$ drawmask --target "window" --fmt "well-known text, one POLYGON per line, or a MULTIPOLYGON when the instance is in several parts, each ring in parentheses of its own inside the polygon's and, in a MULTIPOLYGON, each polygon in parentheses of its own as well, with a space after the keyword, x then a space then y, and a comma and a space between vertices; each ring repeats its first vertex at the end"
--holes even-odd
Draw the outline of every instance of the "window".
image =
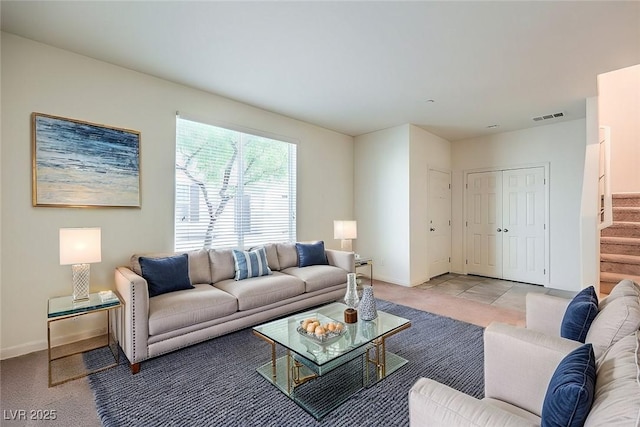
POLYGON ((270 242, 296 241, 296 145, 288 142, 202 123, 178 117, 176 128, 176 162, 175 247, 176 251, 204 248, 247 248, 270 242))

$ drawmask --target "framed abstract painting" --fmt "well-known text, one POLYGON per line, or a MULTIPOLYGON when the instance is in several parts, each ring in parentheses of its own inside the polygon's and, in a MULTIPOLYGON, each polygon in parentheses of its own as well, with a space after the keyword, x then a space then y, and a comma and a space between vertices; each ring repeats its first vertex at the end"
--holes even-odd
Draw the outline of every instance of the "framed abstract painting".
POLYGON ((54 207, 140 207, 140 132, 39 113, 33 112, 32 117, 32 196, 33 206, 54 207))

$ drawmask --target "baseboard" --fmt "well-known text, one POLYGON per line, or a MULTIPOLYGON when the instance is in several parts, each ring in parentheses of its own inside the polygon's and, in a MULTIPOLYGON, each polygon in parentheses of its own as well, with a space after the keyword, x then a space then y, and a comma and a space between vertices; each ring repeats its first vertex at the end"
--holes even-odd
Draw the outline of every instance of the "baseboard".
MULTIPOLYGON (((12 347, 0 349, 0 360, 8 359, 47 349, 48 348, 46 340, 38 340, 12 347)), ((86 330, 79 333, 56 337, 52 340, 52 347, 68 344, 106 334, 107 330, 106 327, 90 330, 86 330)))
POLYGON ((377 280, 396 285, 407 287, 411 287, 412 286, 408 283, 402 281, 397 278, 378 274, 379 273, 374 273, 374 278, 373 276, 374 281, 377 280))
POLYGON ((47 349, 47 340, 38 340, 15 346, 7 348, 0 349, 0 360, 8 359, 43 350, 47 349))

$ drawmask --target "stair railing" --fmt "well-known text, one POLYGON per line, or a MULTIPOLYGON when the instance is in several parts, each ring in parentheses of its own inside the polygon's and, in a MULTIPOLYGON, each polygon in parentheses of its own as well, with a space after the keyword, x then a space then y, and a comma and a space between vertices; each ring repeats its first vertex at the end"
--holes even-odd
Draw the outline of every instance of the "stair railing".
POLYGON ((599 229, 601 230, 608 227, 613 224, 612 196, 611 192, 610 175, 610 155, 611 131, 609 126, 599 126, 599 180, 598 184, 599 190, 599 229))

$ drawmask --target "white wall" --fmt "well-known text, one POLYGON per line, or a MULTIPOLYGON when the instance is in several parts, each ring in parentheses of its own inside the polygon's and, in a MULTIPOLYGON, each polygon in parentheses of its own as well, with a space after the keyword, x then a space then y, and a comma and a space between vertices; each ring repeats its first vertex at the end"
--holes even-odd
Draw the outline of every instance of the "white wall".
POLYGON ((600 266, 598 261, 600 257, 599 234, 599 196, 598 192, 599 172, 599 159, 600 153, 598 119, 598 105, 597 97, 593 97, 586 100, 586 146, 581 208, 581 249, 582 277, 581 282, 585 285, 593 284, 598 292, 600 287, 599 280, 599 274, 600 266))
POLYGON ((464 272, 463 235, 464 231, 463 200, 463 171, 485 168, 495 168, 533 164, 546 162, 550 162, 550 287, 569 290, 579 290, 583 287, 581 268, 581 243, 580 226, 582 185, 585 154, 586 129, 585 118, 560 123, 466 140, 452 143, 452 161, 454 172, 452 178, 452 215, 453 219, 452 238, 452 271, 464 272))
POLYGON ((640 192, 640 139, 640 64, 597 76, 598 78, 598 103, 599 125, 611 126, 611 189, 613 193, 640 192))
POLYGON ((429 264, 429 219, 428 174, 429 168, 445 171, 451 171, 451 144, 446 140, 416 126, 410 125, 410 196, 409 201, 410 223, 410 280, 409 285, 415 286, 423 283, 430 279, 429 264))
POLYGON ((374 275, 376 279, 407 286, 410 282, 409 235, 410 231, 408 199, 409 195, 409 148, 410 124, 395 127, 359 136, 354 139, 354 186, 355 218, 358 222, 358 239, 354 241, 354 249, 362 255, 372 257, 374 261, 374 275))
MULTIPOLYGON (((113 271, 116 266, 127 264, 130 255, 135 252, 171 251, 173 247, 173 226, 175 135, 175 111, 179 111, 281 135, 298 141, 298 205, 297 232, 299 240, 324 239, 328 247, 339 248, 339 241, 333 240, 333 219, 353 217, 353 138, 214 95, 3 33, 1 51, 1 138, 1 228, 1 330, 0 357, 5 358, 46 347, 46 322, 47 298, 71 293, 71 268, 58 265, 58 229, 64 227, 102 226, 102 263, 92 265, 92 291, 113 288, 113 271), (31 207, 31 181, 30 114, 35 111, 141 131, 141 209, 74 209, 31 207)), ((96 328, 96 322, 84 329, 96 328)))
POLYGON ((449 142, 414 125, 407 124, 355 137, 355 189, 354 193, 356 218, 358 222, 358 237, 356 247, 360 254, 374 258, 375 279, 406 286, 414 286, 429 280, 428 259, 428 168, 432 167, 447 171, 451 168, 450 146, 449 142))

